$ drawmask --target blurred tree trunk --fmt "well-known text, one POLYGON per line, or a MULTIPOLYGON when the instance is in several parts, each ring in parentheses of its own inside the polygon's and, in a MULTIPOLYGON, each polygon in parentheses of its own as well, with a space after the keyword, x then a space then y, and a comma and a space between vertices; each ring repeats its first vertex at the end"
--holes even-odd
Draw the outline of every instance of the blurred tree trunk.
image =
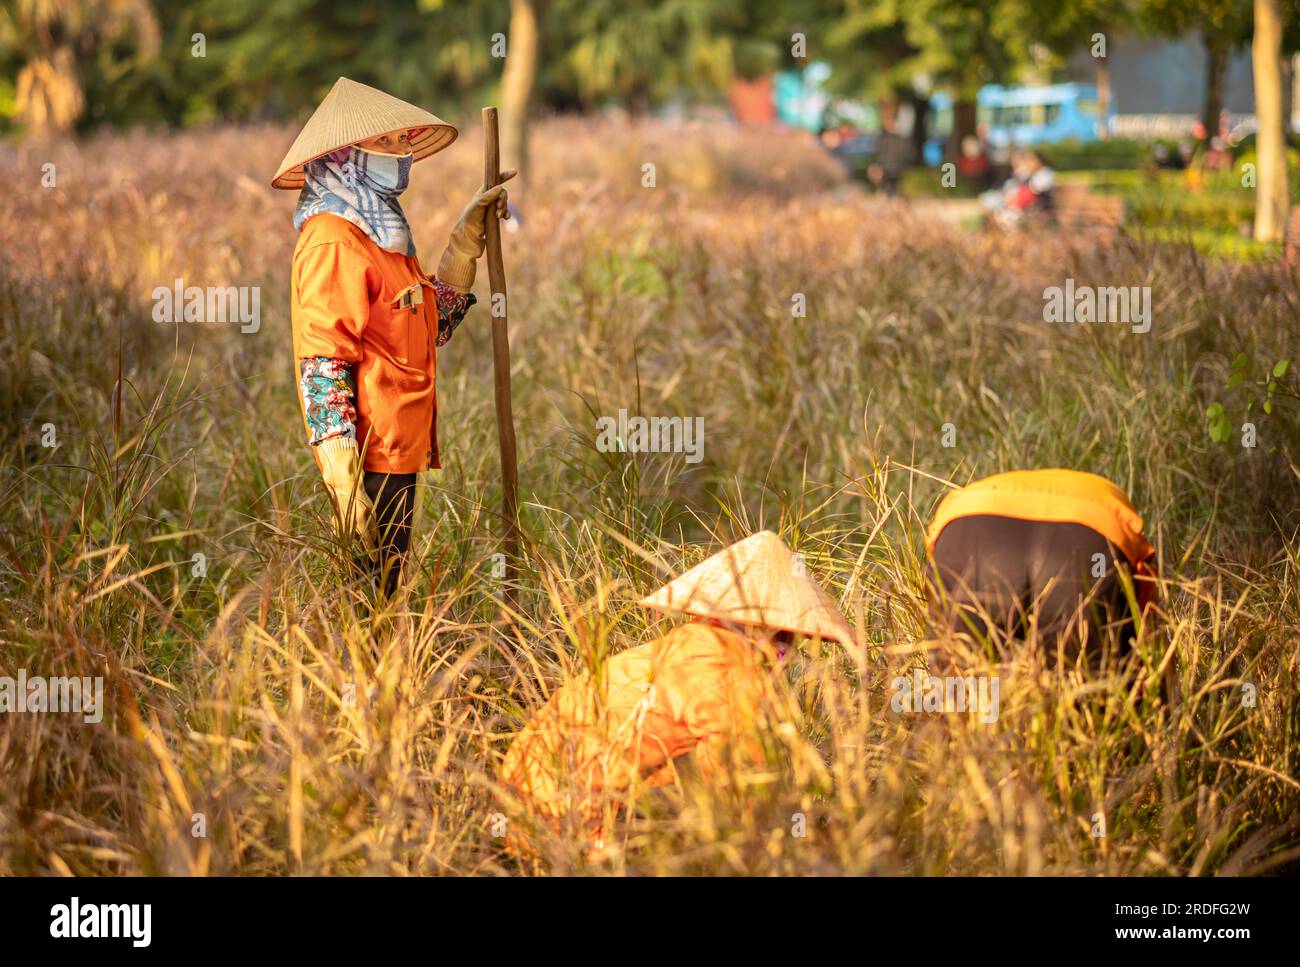
POLYGON ((914 119, 911 135, 913 162, 919 164, 923 162, 925 145, 928 135, 928 125, 930 109, 930 97, 912 92, 908 92, 907 97, 912 106, 914 119))
POLYGON ((1223 89, 1228 57, 1228 45, 1220 36, 1206 36, 1205 40, 1207 56, 1207 73, 1202 114, 1202 121, 1206 130, 1207 138, 1211 138, 1218 134, 1223 103, 1223 89))
POLYGON ((1282 19, 1280 0, 1254 0, 1254 34, 1252 52, 1257 120, 1258 124, 1257 141, 1258 185, 1256 191, 1255 238, 1260 241, 1277 242, 1284 240, 1289 203, 1285 153, 1281 60, 1282 19))
POLYGON ((650 114, 651 106, 651 100, 648 82, 643 79, 636 79, 622 97, 623 106, 632 122, 637 122, 650 114))
POLYGON ((1282 115, 1284 132, 1289 133, 1293 130, 1292 121, 1294 115, 1296 74, 1295 69, 1295 58, 1283 56, 1280 63, 1282 84, 1282 115))
POLYGON ((959 100, 954 103, 952 129, 948 142, 946 156, 950 160, 957 160, 960 156, 962 142, 965 137, 976 134, 977 124, 977 102, 973 100, 959 100))
POLYGON ((1101 139, 1108 139, 1110 135, 1108 119, 1112 96, 1111 70, 1109 64, 1109 58, 1112 52, 1108 47, 1105 57, 1096 58, 1096 68, 1095 81, 1098 97, 1098 111, 1099 115, 1097 133, 1101 139))
POLYGON ((546 0, 512 0, 506 59, 502 80, 501 135, 501 167, 519 169, 519 175, 511 188, 512 194, 522 195, 527 177, 528 163, 528 122, 538 63, 541 26, 546 0))

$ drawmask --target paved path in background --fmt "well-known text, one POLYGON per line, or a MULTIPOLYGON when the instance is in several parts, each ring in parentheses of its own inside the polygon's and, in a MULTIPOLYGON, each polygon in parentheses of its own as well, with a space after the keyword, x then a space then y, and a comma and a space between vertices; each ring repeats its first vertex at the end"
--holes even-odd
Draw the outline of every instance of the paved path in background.
POLYGON ((962 198, 960 199, 918 199, 911 201, 909 205, 915 217, 942 221, 952 224, 966 222, 982 213, 983 209, 978 198, 962 198))

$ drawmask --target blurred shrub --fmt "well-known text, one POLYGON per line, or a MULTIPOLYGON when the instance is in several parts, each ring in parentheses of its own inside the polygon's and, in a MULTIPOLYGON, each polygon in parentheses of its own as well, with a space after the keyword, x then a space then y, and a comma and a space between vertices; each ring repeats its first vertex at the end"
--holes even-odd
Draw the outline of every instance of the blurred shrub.
POLYGON ((902 192, 908 198, 967 198, 976 197, 990 186, 958 178, 953 187, 944 187, 941 180, 941 169, 922 167, 908 169, 902 180, 902 192))
POLYGON ((1152 143, 1130 139, 1112 139, 1104 141, 1082 142, 1072 140, 1035 146, 1052 167, 1060 171, 1083 170, 1108 170, 1137 168, 1151 156, 1152 143))

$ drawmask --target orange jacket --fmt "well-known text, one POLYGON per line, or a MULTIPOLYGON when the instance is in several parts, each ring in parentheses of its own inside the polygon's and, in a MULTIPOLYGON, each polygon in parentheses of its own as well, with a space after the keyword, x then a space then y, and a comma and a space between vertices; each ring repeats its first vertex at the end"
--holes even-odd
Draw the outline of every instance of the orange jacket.
POLYGON ((391 473, 408 473, 439 467, 436 421, 435 337, 439 327, 433 287, 416 259, 378 248, 358 226, 328 212, 310 218, 301 230, 293 257, 291 306, 294 354, 297 360, 318 356, 338 358, 355 365, 358 446, 365 447, 364 469, 391 473), (414 285, 419 285, 423 303, 407 309, 395 305, 401 293, 414 285))
POLYGON ((962 517, 989 515, 1034 521, 1078 523, 1088 527, 1114 544, 1127 558, 1135 575, 1145 579, 1135 583, 1139 602, 1144 604, 1153 598, 1155 590, 1153 561, 1155 550, 1145 537, 1143 531, 1144 522, 1122 490, 1110 481, 1094 474, 1066 469, 1040 469, 1001 473, 974 482, 958 490, 949 492, 941 502, 927 534, 926 547, 932 552, 940 533, 949 522, 962 517))
MULTIPOLYGON (((528 812, 557 828, 565 815, 578 816, 593 840, 601 838, 602 800, 611 798, 617 803, 638 778, 648 786, 668 785, 676 778, 671 761, 692 752, 701 774, 707 777, 725 770, 732 762, 760 763, 765 757, 758 724, 765 703, 770 701, 772 667, 754 642, 732 632, 698 621, 679 627, 658 640, 616 654, 605 663, 600 683, 585 675, 558 690, 513 741, 501 767, 502 782, 516 792, 528 812)), ((515 853, 527 852, 526 840, 512 835, 506 843, 515 853)))

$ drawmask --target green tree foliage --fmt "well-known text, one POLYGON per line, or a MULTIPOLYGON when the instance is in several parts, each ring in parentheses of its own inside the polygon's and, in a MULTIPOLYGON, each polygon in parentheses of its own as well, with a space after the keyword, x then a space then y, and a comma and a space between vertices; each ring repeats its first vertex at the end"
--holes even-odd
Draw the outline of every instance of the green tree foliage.
POLYGON ((176 15, 168 19, 174 56, 169 60, 176 88, 186 93, 181 118, 192 123, 218 116, 255 117, 294 116, 315 105, 340 74, 381 88, 407 100, 443 103, 469 95, 500 70, 491 55, 491 36, 508 28, 508 2, 365 0, 343 4, 325 0, 204 0, 183 4, 170 0, 176 15), (205 58, 192 57, 191 38, 196 31, 206 36, 205 58))
MULTIPOLYGON (((447 111, 475 106, 495 97, 503 66, 493 42, 509 33, 511 0, 152 0, 6 0, 0 6, 0 118, 24 111, 27 123, 76 120, 81 125, 154 121, 188 125, 223 118, 301 117, 341 74, 447 111)), ((617 103, 639 109, 677 99, 719 99, 734 76, 752 77, 796 64, 790 50, 796 32, 807 39, 806 59, 830 62, 835 92, 860 99, 921 99, 930 91, 945 90, 967 107, 984 83, 1050 78, 1073 50, 1089 46, 1094 34, 1133 26, 1177 37, 1195 29, 1234 47, 1250 37, 1250 4, 1241 0, 923 0, 751 0, 553 0, 543 6, 535 101, 561 109, 617 103)), ((1286 0, 1289 33, 1283 45, 1292 50, 1300 0, 1286 0)))
POLYGON ((93 104, 93 90, 87 99, 87 86, 97 81, 110 83, 131 75, 155 59, 160 48, 159 25, 148 0, 13 0, 0 6, 0 97, 3 113, 38 131, 67 129, 85 115, 88 100, 93 104))
POLYGON ((550 4, 544 28, 547 87, 588 107, 613 99, 636 109, 692 92, 715 93, 725 87, 735 75, 751 76, 772 70, 779 64, 781 45, 778 15, 786 4, 762 0, 742 5, 720 0, 557 0, 550 4))

